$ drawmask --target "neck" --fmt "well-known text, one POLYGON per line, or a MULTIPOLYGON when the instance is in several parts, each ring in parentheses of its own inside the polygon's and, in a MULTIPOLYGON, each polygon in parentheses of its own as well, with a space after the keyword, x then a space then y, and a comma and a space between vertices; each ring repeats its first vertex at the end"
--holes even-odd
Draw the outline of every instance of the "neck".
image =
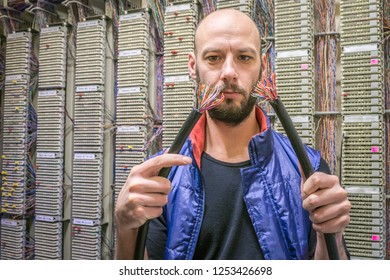
POLYGON ((235 163, 249 160, 248 144, 254 135, 260 132, 259 124, 256 118, 255 108, 246 119, 239 124, 234 126, 212 119, 211 119, 207 113, 207 117, 205 151, 207 153, 218 160, 231 163, 235 163))

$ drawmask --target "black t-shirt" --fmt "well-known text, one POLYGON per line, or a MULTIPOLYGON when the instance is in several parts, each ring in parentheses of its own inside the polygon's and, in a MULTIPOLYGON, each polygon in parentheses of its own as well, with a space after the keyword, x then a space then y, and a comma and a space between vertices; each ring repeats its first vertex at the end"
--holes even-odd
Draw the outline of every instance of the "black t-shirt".
MULTIPOLYGON (((264 259, 263 253, 261 249, 243 198, 241 183, 241 179, 240 168, 250 166, 250 161, 232 164, 219 161, 204 152, 202 158, 201 171, 204 181, 205 198, 204 215, 199 237, 194 256, 194 259, 249 259, 264 259)), ((162 216, 157 219, 152 220, 150 223, 147 244, 148 255, 150 259, 163 259, 167 235, 166 222, 162 216)), ((316 243, 316 235, 313 229, 309 238, 309 257, 314 254, 316 243)), ((329 169, 325 161, 321 159, 319 171, 330 174, 329 169)))

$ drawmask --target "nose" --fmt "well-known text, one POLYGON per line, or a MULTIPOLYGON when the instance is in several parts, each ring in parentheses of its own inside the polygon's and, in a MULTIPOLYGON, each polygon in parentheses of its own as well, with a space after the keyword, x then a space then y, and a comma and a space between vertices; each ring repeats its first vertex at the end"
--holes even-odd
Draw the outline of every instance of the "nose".
POLYGON ((222 67, 221 75, 221 79, 225 82, 227 82, 236 81, 238 76, 236 66, 234 59, 230 56, 227 56, 222 67))

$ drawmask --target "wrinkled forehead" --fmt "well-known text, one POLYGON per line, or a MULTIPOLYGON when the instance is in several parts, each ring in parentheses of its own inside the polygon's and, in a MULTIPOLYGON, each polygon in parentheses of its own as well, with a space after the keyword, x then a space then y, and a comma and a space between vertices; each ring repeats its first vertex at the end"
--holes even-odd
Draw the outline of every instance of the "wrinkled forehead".
POLYGON ((230 45, 232 47, 236 46, 253 48, 260 54, 261 45, 260 38, 260 34, 254 22, 247 16, 241 13, 224 13, 218 16, 212 14, 204 19, 198 26, 195 36, 195 46, 196 52, 202 52, 202 49, 211 47, 222 48, 226 45, 230 45))

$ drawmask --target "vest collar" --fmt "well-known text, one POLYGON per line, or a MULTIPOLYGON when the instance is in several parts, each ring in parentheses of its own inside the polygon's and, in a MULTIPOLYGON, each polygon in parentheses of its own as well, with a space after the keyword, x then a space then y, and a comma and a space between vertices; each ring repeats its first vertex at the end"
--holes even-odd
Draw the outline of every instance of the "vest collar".
MULTIPOLYGON (((249 152, 251 160, 253 164, 257 164, 267 158, 272 154, 273 147, 272 143, 272 135, 270 123, 269 119, 266 114, 263 110, 256 106, 255 108, 256 112, 256 117, 260 127, 260 133, 254 135, 249 145, 249 152)), ((205 133, 206 125, 207 121, 206 114, 203 114, 193 129, 190 135, 190 139, 192 143, 194 159, 200 169, 201 166, 201 157, 204 150, 205 144, 205 133)))

